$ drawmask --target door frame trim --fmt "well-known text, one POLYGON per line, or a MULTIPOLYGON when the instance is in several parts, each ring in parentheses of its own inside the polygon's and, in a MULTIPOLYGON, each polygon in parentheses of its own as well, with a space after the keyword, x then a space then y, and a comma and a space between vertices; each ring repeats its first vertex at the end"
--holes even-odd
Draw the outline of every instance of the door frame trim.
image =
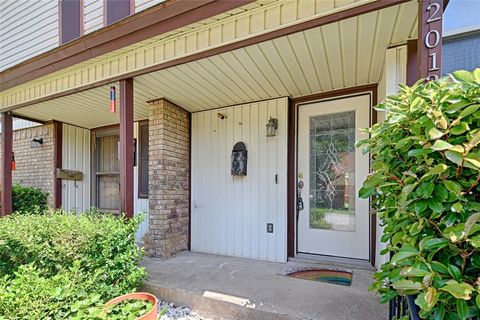
MULTIPOLYGON (((287 257, 294 257, 298 253, 297 246, 296 215, 296 182, 297 160, 298 114, 299 106, 304 104, 322 101, 330 101, 365 94, 369 94, 371 103, 370 121, 371 125, 377 123, 377 113, 372 107, 377 105, 378 95, 378 83, 341 89, 289 99, 288 112, 287 147, 288 151, 287 162, 287 175, 288 179, 287 186, 288 190, 287 203, 288 212, 287 225, 287 257)), ((377 231, 376 214, 370 214, 370 223, 369 262, 374 267, 376 260, 376 241, 377 231)))

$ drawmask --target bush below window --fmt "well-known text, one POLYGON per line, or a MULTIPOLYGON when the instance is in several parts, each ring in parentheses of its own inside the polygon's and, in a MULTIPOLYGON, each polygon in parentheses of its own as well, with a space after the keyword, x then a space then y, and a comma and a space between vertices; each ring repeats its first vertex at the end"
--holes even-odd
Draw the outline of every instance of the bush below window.
POLYGON ((0 319, 102 319, 102 304, 116 296, 134 291, 141 286, 146 274, 143 268, 138 265, 143 253, 135 244, 135 233, 141 220, 139 217, 127 221, 107 215, 68 214, 58 212, 42 215, 14 215, 0 219, 0 319))
POLYGON ((12 203, 14 212, 23 213, 41 213, 48 209, 47 208, 48 193, 46 193, 37 188, 22 186, 17 184, 12 187, 12 203))

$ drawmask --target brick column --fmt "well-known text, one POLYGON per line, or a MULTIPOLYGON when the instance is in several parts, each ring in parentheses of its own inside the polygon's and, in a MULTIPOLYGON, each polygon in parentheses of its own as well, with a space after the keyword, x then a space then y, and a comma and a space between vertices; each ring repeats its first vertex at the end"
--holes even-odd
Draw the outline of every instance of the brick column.
POLYGON ((149 230, 145 238, 145 244, 146 252, 151 256, 163 257, 172 255, 188 249, 189 233, 189 204, 190 192, 189 188, 190 162, 190 113, 165 99, 160 99, 149 102, 149 230))

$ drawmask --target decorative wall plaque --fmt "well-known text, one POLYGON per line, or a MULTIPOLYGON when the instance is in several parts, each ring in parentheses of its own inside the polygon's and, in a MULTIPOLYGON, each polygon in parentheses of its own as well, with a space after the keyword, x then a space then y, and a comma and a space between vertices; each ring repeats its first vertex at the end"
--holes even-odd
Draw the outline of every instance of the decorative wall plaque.
POLYGON ((246 176, 247 174, 247 164, 248 152, 247 152, 245 144, 242 142, 237 142, 234 146, 232 153, 231 159, 232 163, 231 168, 231 174, 234 176, 246 176))

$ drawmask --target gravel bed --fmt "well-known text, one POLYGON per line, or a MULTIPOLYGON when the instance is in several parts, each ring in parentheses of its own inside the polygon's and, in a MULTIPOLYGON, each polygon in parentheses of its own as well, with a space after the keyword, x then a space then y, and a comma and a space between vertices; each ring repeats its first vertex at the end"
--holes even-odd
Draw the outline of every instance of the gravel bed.
POLYGON ((197 314, 186 307, 176 306, 172 303, 168 303, 163 301, 159 301, 158 309, 160 313, 166 306, 168 309, 165 314, 164 313, 158 320, 210 320, 212 319, 202 317, 197 314))

